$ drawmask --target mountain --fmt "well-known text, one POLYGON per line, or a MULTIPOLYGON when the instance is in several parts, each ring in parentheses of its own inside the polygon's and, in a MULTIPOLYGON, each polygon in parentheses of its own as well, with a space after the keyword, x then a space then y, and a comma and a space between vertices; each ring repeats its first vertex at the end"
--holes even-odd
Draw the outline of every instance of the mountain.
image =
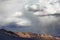
POLYGON ((0 40, 60 40, 60 38, 59 37, 55 37, 45 34, 39 34, 28 32, 15 32, 9 31, 2 29, 0 29, 0 40))

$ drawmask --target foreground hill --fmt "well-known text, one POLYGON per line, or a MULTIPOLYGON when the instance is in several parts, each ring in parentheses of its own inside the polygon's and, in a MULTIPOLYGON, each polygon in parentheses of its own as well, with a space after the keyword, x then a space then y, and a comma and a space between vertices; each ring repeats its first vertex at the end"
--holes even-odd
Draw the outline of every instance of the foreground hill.
POLYGON ((0 40, 60 40, 60 38, 51 36, 46 34, 38 34, 27 32, 23 33, 25 32, 16 32, 16 33, 9 31, 3 30, 5 29, 0 29, 0 40))

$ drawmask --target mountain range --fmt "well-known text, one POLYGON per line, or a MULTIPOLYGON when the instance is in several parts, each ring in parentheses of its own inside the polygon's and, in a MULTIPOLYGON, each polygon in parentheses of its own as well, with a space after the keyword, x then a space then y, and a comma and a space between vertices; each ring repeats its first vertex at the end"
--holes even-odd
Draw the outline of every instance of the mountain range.
POLYGON ((0 40, 60 40, 60 38, 59 37, 55 37, 50 35, 44 34, 39 34, 28 32, 16 32, 8 31, 4 29, 0 29, 0 40))

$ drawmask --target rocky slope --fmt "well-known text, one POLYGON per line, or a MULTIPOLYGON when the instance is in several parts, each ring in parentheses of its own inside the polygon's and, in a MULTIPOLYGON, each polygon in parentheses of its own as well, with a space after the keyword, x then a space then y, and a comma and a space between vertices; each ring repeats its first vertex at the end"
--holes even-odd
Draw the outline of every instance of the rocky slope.
POLYGON ((37 34, 29 32, 24 32, 26 33, 22 32, 16 32, 16 33, 9 31, 7 31, 3 29, 1 29, 0 32, 0 40, 60 40, 60 38, 51 36, 46 34, 37 34))

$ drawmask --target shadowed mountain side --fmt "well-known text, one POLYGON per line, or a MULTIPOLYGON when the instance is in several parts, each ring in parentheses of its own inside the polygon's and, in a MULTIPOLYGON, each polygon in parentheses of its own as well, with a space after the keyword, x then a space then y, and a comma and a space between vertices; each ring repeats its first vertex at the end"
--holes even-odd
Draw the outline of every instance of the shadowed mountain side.
POLYGON ((16 34, 14 32, 3 30, 5 29, 1 29, 0 32, 0 40, 39 40, 35 38, 26 38, 20 37, 16 34))
POLYGON ((24 32, 26 33, 22 32, 16 32, 16 33, 9 31, 3 30, 5 29, 0 29, 0 40, 60 40, 60 38, 51 36, 50 35, 42 34, 37 34, 29 32, 24 32))

